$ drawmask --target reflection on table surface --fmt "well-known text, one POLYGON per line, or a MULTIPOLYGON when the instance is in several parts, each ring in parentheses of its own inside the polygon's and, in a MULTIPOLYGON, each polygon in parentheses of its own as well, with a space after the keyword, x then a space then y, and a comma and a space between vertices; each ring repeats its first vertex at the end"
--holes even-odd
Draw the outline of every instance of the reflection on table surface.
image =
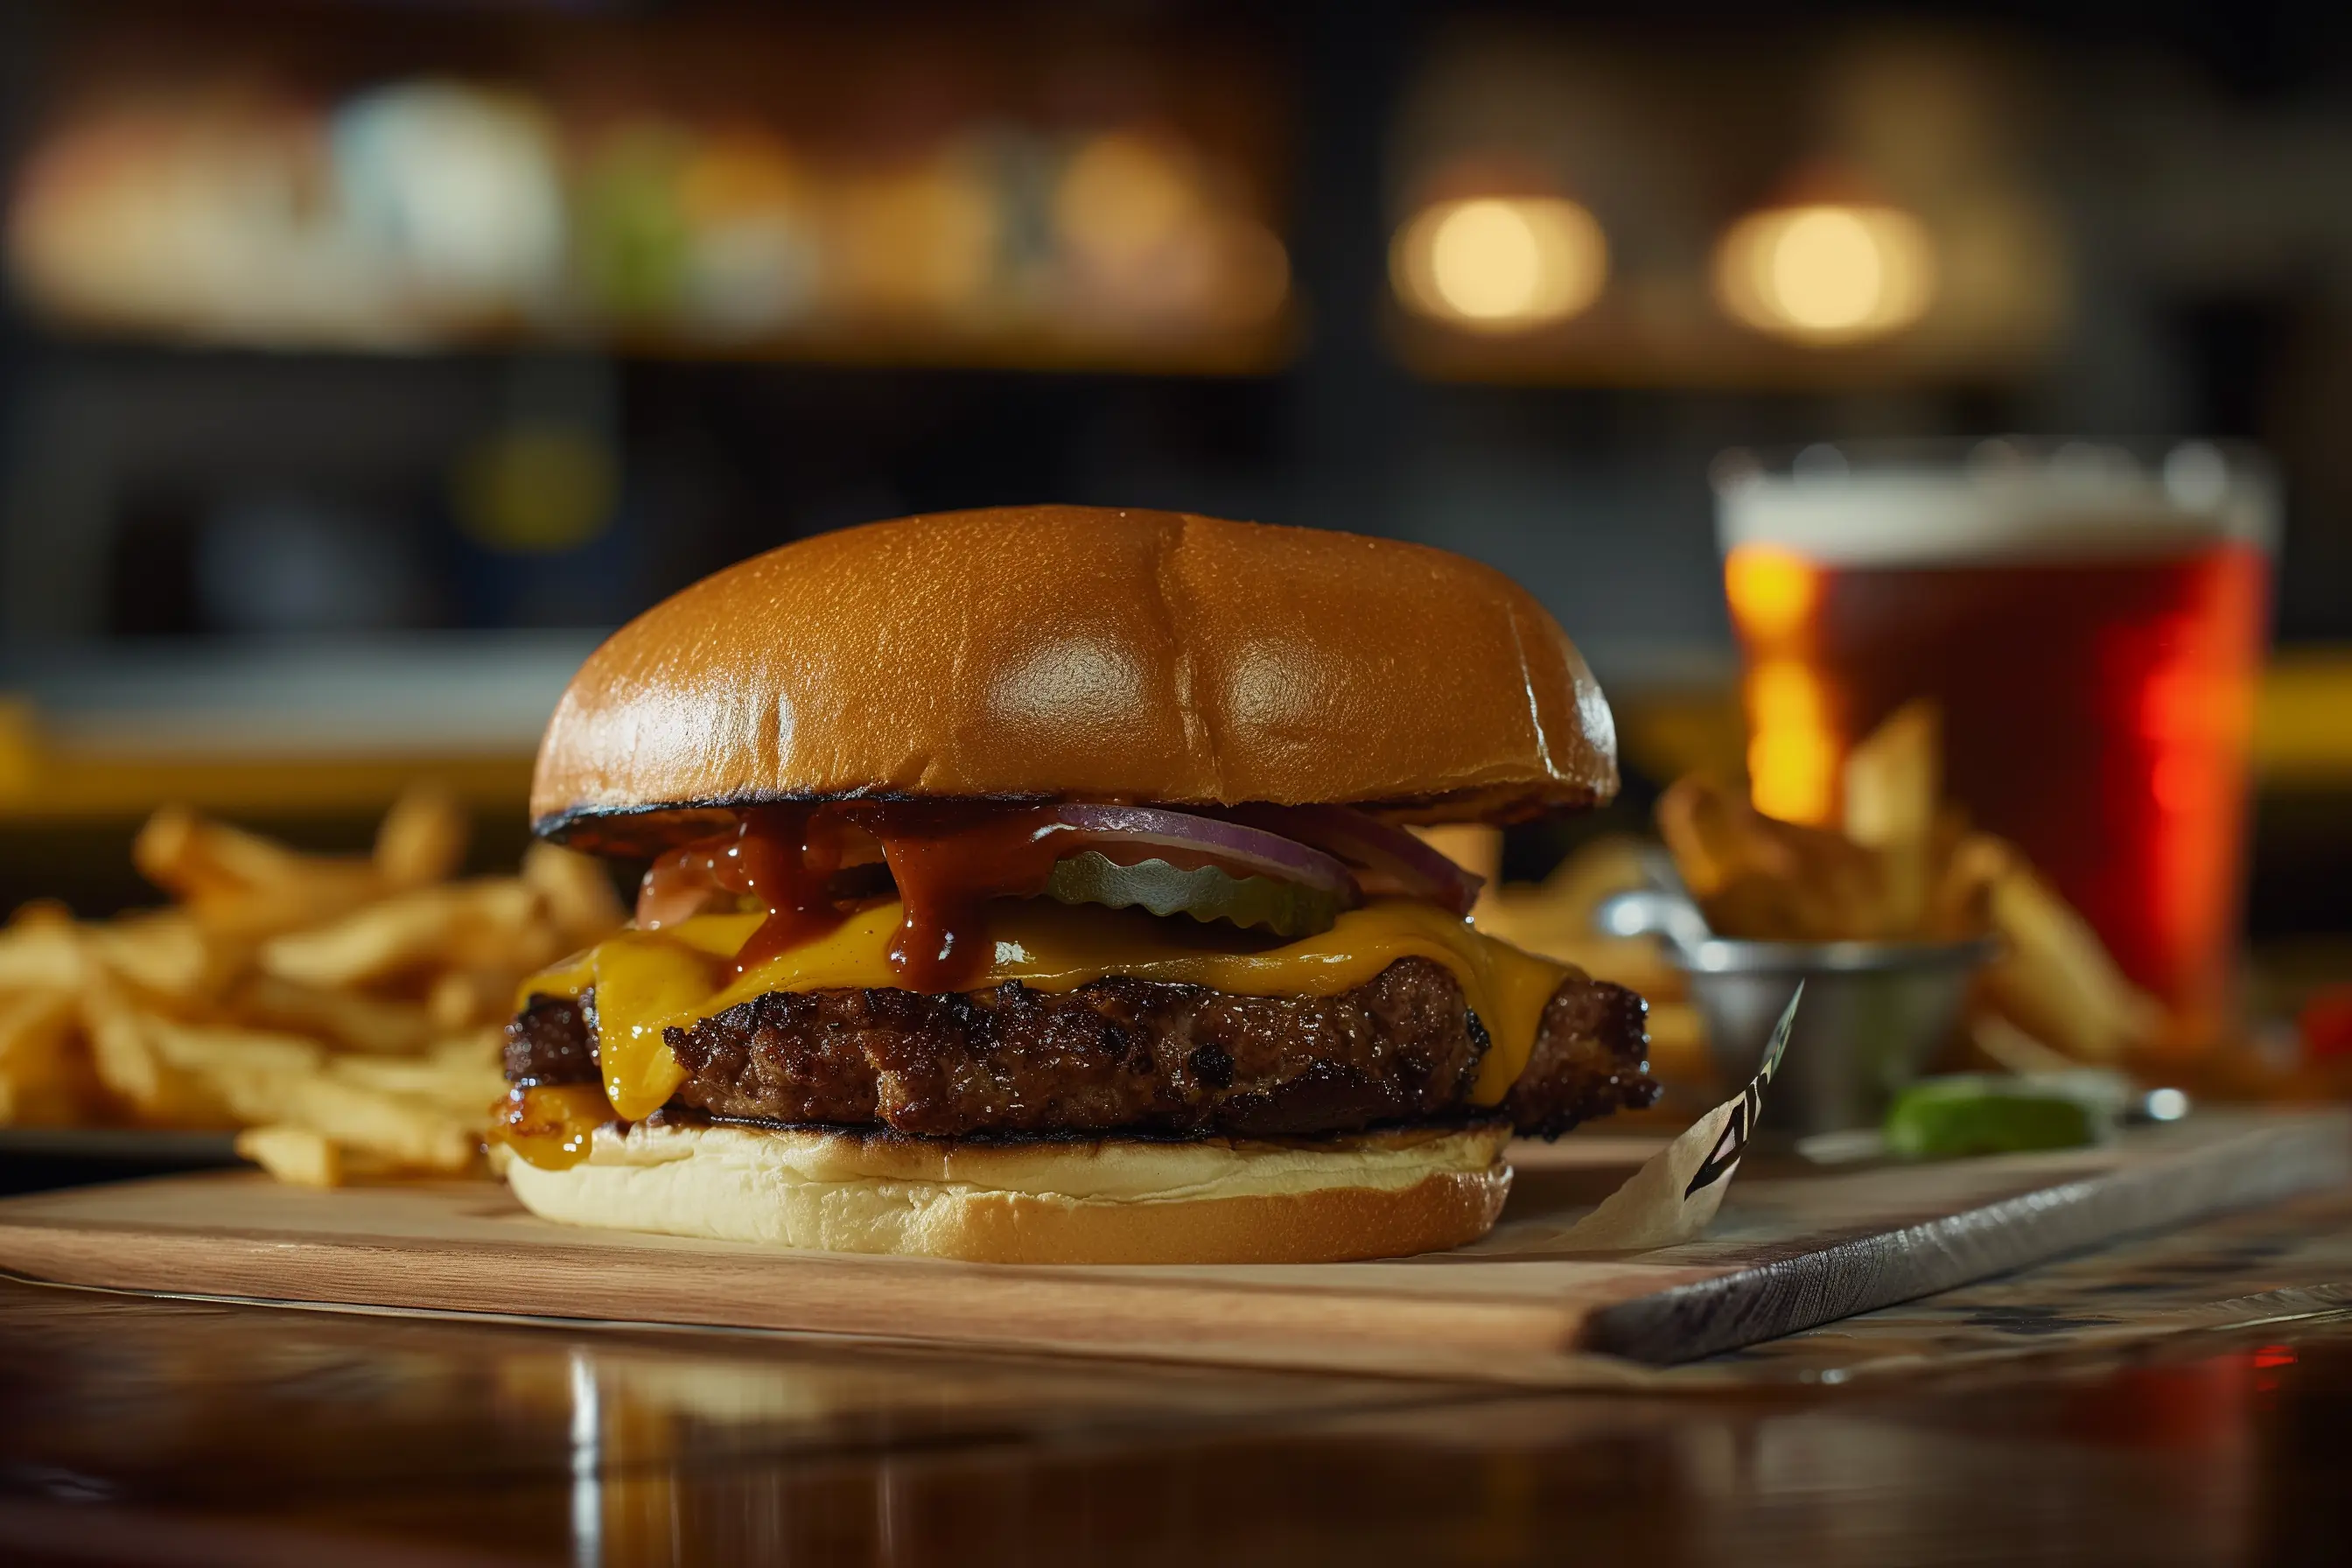
POLYGON ((0 1308, 0 1554, 17 1561, 495 1563, 1145 1561, 1521 1561, 1578 1549, 1624 1561, 1958 1562, 2032 1542, 2057 1556, 2136 1563, 2332 1557, 2352 1531, 2335 1455, 2352 1402, 2352 1333, 2336 1315, 2092 1364, 1999 1366, 1968 1379, 1626 1396, 1523 1394, 1446 1384, 935 1353, 837 1341, 645 1331, 577 1331, 147 1300, 5 1282, 0 1308))

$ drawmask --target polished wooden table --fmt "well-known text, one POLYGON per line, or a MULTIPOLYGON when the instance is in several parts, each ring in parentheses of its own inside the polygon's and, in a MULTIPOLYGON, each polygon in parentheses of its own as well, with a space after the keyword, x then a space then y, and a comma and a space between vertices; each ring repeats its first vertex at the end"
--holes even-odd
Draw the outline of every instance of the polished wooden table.
POLYGON ((853 1342, 437 1321, 132 1298, 0 1280, 0 1562, 271 1564, 807 1563, 971 1564, 1002 1561, 1224 1563, 1609 1562, 1724 1563, 2352 1561, 2352 1321, 2333 1310, 2108 1353, 1846 1384, 1688 1384, 1659 1393, 1561 1394, 1397 1381, 935 1353, 853 1342))

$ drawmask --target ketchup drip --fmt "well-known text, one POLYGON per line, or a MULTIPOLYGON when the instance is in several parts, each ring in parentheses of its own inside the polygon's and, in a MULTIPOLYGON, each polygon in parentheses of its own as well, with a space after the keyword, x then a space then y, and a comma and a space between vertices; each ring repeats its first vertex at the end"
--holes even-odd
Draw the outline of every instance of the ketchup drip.
POLYGON ((879 839, 903 903, 904 918, 887 954, 894 971, 916 990, 937 992, 963 988, 983 972, 992 955, 982 907, 992 898, 1034 895, 1044 888, 1061 852, 1059 826, 1048 809, 877 807, 860 810, 866 828, 879 839))
POLYGON ((652 931, 692 914, 719 892, 754 900, 769 911, 735 958, 738 974, 835 928, 849 912, 832 892, 833 879, 843 868, 847 827, 860 827, 879 841, 905 910, 887 955, 894 971, 913 989, 936 992, 963 988, 979 976, 992 956, 982 909, 992 898, 1034 895, 1044 888, 1063 848, 1063 827, 1045 808, 845 803, 833 805, 761 807, 744 810, 733 833, 699 840, 664 854, 645 875, 638 901, 639 926, 652 931))
POLYGON ((755 899, 768 908, 768 916, 736 955, 738 973, 828 931, 842 921, 846 912, 831 895, 831 882, 842 865, 844 847, 841 823, 819 809, 764 808, 747 813, 730 859, 723 861, 718 871, 721 887, 755 899))
POLYGON ((845 847, 842 823, 820 807, 761 807, 744 810, 733 833, 696 841, 663 855, 646 874, 638 900, 639 924, 653 930, 690 914, 716 892, 753 899, 768 914, 735 958, 738 973, 834 929, 847 913, 831 895, 831 881, 842 867, 845 847))

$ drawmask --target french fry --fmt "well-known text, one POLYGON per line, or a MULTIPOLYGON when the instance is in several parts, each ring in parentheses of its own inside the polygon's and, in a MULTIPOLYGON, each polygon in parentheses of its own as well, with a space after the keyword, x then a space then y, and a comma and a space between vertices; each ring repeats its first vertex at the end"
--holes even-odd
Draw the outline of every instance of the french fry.
POLYGON ((247 1129, 237 1135, 235 1146, 239 1156, 261 1166, 272 1177, 287 1184, 325 1188, 362 1182, 448 1174, 444 1171, 406 1166, 375 1151, 343 1144, 313 1129, 287 1123, 247 1129))
POLYGON ((233 994, 230 1011, 241 1020, 318 1037, 349 1050, 374 1055, 407 1055, 425 1049, 438 1028, 426 1007, 410 1001, 376 995, 362 991, 312 985, 267 973, 249 977, 233 994))
POLYGON ((425 1007, 430 1024, 446 1034, 503 1019, 512 1010, 519 976, 501 970, 471 970, 450 969, 437 975, 426 994, 425 1007))
POLYGON ((1755 812, 1743 793, 1708 775, 1694 773, 1672 784, 1656 805, 1656 821, 1686 885, 1719 934, 1769 940, 1814 941, 1883 939, 1901 935, 1886 890, 1885 871, 1876 856, 1838 834, 1780 821, 1755 812))
POLYGON ((1968 1031, 1969 1044, 2001 1071, 2021 1075, 2058 1072, 2078 1066, 2076 1060, 2033 1037, 1998 1013, 1984 1012, 1969 1020, 1968 1031))
POLYGON ((0 932, 0 991, 41 990, 72 991, 81 984, 89 969, 88 952, 80 931, 68 918, 51 908, 28 906, 0 932))
POLYGON ((211 893, 240 889, 289 880, 299 873, 299 853, 272 841, 208 819, 184 806, 167 805, 153 814, 132 842, 133 864, 152 883, 191 900, 211 893))
POLYGON ((336 917, 380 895, 384 886, 375 865, 365 859, 306 855, 268 839, 207 819, 181 807, 165 807, 152 816, 133 843, 133 861, 150 880, 184 899, 200 924, 225 936, 257 939, 336 917))
POLYGON ((2000 882, 2011 873, 2018 857, 2005 843, 1984 834, 1966 834, 1947 852, 1932 884, 1923 922, 1924 933, 1932 940, 1955 941, 1981 936, 1993 929, 1993 898, 2000 882))
POLYGON ((2084 919, 2012 852, 2006 868, 1991 885, 1991 921, 2006 949, 1983 977, 1985 992, 1994 1008, 2031 1037, 2081 1061, 2113 1062, 2155 1043, 2164 1023, 2160 1004, 2128 983, 2084 919))
POLYGON ((584 948, 614 933, 627 917, 604 866, 592 858, 551 844, 538 843, 526 849, 521 870, 522 881, 541 898, 547 915, 570 949, 584 948))
POLYGON ((92 975, 78 995, 80 1026, 90 1046, 91 1064, 97 1079, 141 1124, 176 1128, 213 1128, 234 1124, 236 1118, 226 1101, 200 1077, 167 1058, 158 1033, 170 1021, 139 1007, 118 981, 102 973, 92 975))
POLYGON ((322 986, 365 985, 443 963, 509 969, 519 974, 551 963, 566 950, 563 940, 541 916, 540 895, 517 879, 488 879, 467 883, 424 889, 383 900, 317 929, 283 934, 263 944, 258 954, 262 969, 288 979, 322 986))
POLYGON ((285 1125, 270 1125, 247 1129, 236 1135, 235 1148, 239 1156, 257 1164, 281 1183, 323 1188, 342 1185, 347 1177, 341 1147, 311 1129, 285 1125))
POLYGON ((478 1166, 481 1157, 481 1126, 488 1100, 466 1113, 404 1095, 388 1093, 334 1076, 306 1078, 292 1085, 284 1121, 310 1129, 345 1146, 378 1154, 390 1164, 421 1172, 457 1174, 478 1166))
POLYGON ((1846 837, 1880 856, 1886 907, 1884 921, 1890 932, 1917 931, 1925 921, 1931 891, 1934 840, 1941 786, 1940 712, 1931 701, 1915 700, 1900 709, 1849 752, 1844 770, 1844 824, 1846 837))
POLYGON ((131 916, 107 925, 79 926, 45 910, 21 915, 0 933, 0 993, 28 989, 74 990, 100 970, 118 976, 147 994, 184 1003, 197 1003, 213 990, 224 957, 185 915, 171 910, 131 916))
POLYGON ((424 966, 446 952, 460 900, 454 889, 430 887, 373 903, 320 928, 280 934, 261 945, 257 957, 263 971, 289 980, 322 987, 363 984, 424 966))
POLYGON ((454 886, 457 900, 441 962, 499 969, 519 977, 554 962, 572 948, 551 924, 544 900, 537 889, 519 879, 488 879, 454 886))
POLYGON ((28 991, 0 997, 0 1125, 64 1125, 85 1120, 97 1111, 94 1078, 74 1047, 78 1015, 71 993, 28 991))
POLYGON ((406 890, 442 882, 456 874, 463 861, 469 828, 463 807, 447 789, 430 784, 412 786, 394 802, 380 826, 373 851, 374 867, 388 888, 406 890))
MULTIPOLYGON (((502 1026, 490 1026, 451 1035, 436 1043, 426 1054, 436 1062, 465 1068, 485 1068, 499 1073, 499 1085, 503 1086, 504 1030, 502 1026)), ((505 1088, 499 1087, 496 1092, 503 1094, 505 1088)))
POLYGON ((315 1042, 299 1037, 228 1026, 189 1026, 152 1015, 143 1021, 151 1049, 167 1067, 203 1085, 236 1122, 266 1122, 281 1119, 280 1112, 303 1084, 319 1077, 327 1053, 315 1042))
MULTIPOLYGON (((347 1059, 331 1061, 317 1045, 296 1037, 236 1028, 185 1026, 151 1020, 154 1045, 169 1064, 202 1080, 238 1121, 252 1124, 283 1124, 307 1128, 348 1148, 371 1152, 394 1165, 450 1173, 471 1167, 478 1154, 481 1135, 477 1125, 489 1099, 469 1100, 464 1111, 455 1102, 460 1079, 434 1063, 418 1064, 415 1086, 438 1086, 433 1096, 396 1091, 368 1080, 364 1069, 396 1064, 347 1059)), ((478 1079, 465 1088, 480 1089, 478 1079)))
POLYGON ((440 1057, 419 1059, 346 1058, 331 1064, 330 1075, 349 1085, 439 1107, 465 1116, 476 1115, 507 1090, 505 1080, 495 1056, 484 1057, 478 1052, 469 1058, 440 1057))
POLYGON ((151 995, 167 998, 183 1005, 194 1005, 216 992, 223 976, 237 959, 234 947, 212 940, 192 917, 174 910, 127 917, 109 924, 88 928, 83 934, 89 957, 151 995))
POLYGON ((1941 800, 1941 714, 1934 703, 1923 700, 1906 703, 1851 751, 1844 765, 1844 825, 1848 837, 1874 847, 1930 838, 1941 800))

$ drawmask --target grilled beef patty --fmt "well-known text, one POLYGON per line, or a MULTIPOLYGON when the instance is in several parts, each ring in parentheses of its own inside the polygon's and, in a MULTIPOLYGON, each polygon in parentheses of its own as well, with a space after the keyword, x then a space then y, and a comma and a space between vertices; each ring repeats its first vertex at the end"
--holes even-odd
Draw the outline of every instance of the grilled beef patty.
MULTIPOLYGON (((932 994, 885 988, 767 994, 665 1037, 688 1075, 670 1106, 727 1119, 889 1127, 910 1135, 1140 1131, 1171 1135, 1306 1136, 1462 1110, 1490 1040, 1451 973, 1432 960, 1400 959, 1366 984, 1336 995, 1256 997, 1114 976, 1058 994, 1008 983, 983 993, 932 994)), ((1530 1062, 1501 1108, 1520 1130, 1549 1137, 1617 1109, 1648 1106, 1659 1091, 1646 1072, 1645 1003, 1622 987, 1572 975, 1547 1005, 1530 1062)), ((514 1084, 594 1081, 593 993, 580 1003, 538 995, 508 1027, 506 1074, 514 1084)))

